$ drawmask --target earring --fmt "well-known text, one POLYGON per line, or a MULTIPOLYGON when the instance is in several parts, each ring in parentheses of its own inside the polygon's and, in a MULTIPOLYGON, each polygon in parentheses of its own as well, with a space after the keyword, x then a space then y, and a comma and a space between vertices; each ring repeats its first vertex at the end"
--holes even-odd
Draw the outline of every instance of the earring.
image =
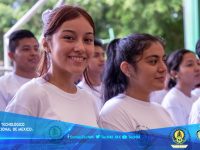
POLYGON ((176 81, 176 77, 171 76, 170 78, 174 81, 176 81))

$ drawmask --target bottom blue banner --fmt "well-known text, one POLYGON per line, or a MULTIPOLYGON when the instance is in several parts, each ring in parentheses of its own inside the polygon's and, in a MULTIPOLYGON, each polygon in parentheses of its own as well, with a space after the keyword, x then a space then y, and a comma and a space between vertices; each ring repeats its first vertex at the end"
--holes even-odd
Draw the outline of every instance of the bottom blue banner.
POLYGON ((168 128, 164 128, 151 130, 145 130, 134 132, 121 132, 96 128, 69 123, 53 120, 44 119, 21 115, 3 112, 0 112, 0 149, 7 150, 12 149, 27 150, 39 150, 37 149, 46 150, 56 149, 60 150, 73 149, 88 150, 92 149, 99 150, 111 149, 124 150, 144 150, 152 150, 156 149, 160 150, 177 149, 183 149, 188 150, 195 149, 199 149, 200 143, 200 124, 193 125, 172 127, 168 128))

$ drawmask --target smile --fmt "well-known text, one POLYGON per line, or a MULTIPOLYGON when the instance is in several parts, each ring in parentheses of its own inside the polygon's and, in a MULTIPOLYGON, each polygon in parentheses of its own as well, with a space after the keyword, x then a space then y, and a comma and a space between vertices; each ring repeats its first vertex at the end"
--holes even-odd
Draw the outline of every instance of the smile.
POLYGON ((86 57, 80 56, 69 56, 70 59, 76 62, 82 62, 86 60, 86 57))

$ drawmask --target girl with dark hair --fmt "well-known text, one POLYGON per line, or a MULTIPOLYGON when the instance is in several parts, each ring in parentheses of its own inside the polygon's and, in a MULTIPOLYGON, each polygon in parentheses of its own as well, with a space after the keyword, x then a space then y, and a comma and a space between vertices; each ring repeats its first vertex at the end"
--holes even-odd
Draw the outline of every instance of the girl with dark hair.
POLYGON ((103 79, 103 97, 106 102, 101 110, 100 115, 98 122, 99 126, 105 128, 123 131, 132 131, 149 129, 165 127, 173 125, 173 123, 170 117, 166 111, 158 104, 152 103, 149 102, 149 96, 152 91, 159 90, 164 87, 164 82, 166 74, 165 55, 163 42, 158 38, 148 34, 133 34, 121 39, 116 39, 111 42, 108 47, 107 52, 107 59, 105 67, 105 73, 103 79))
POLYGON ((84 89, 88 91, 90 93, 94 95, 96 99, 96 104, 99 111, 100 111, 104 103, 101 97, 101 90, 102 76, 104 68, 105 58, 105 52, 103 46, 103 45, 100 40, 95 39, 94 42, 94 52, 92 57, 89 62, 87 67, 83 73, 83 78, 78 84, 79 87, 84 89))
POLYGON ((50 11, 46 11, 43 15, 43 33, 44 31, 43 46, 45 51, 43 57, 43 62, 41 63, 40 72, 41 77, 34 79, 21 88, 7 108, 6 111, 18 113, 33 116, 45 118, 58 120, 97 127, 96 117, 97 109, 94 102, 94 98, 85 91, 76 86, 74 83, 76 76, 82 73, 87 66, 89 60, 92 56, 94 49, 94 39, 95 29, 93 21, 89 14, 81 8, 76 6, 63 5, 50 11))
POLYGON ((170 54, 167 60, 167 63, 168 71, 170 75, 170 79, 168 83, 168 87, 170 90, 166 95, 163 100, 162 105, 168 112, 175 123, 177 125, 187 125, 188 123, 189 116, 193 102, 198 99, 197 98, 197 97, 192 95, 191 92, 193 88, 194 90, 195 85, 198 81, 200 76, 200 68, 198 62, 198 60, 193 52, 185 49, 181 49, 175 51, 170 54))

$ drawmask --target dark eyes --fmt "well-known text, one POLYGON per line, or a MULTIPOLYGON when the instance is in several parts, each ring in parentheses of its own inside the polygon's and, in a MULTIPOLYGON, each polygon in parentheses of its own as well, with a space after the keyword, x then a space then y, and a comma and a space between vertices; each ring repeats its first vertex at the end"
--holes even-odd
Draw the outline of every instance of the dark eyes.
MULTIPOLYGON (((25 47, 27 48, 22 48, 22 51, 30 51, 32 48, 30 47, 25 47)), ((39 51, 39 48, 38 47, 34 47, 33 49, 36 51, 39 51)))
POLYGON ((21 50, 25 51, 29 51, 31 49, 29 48, 24 48, 21 50))
POLYGON ((96 58, 100 57, 100 54, 99 53, 95 53, 93 57, 96 58))
POLYGON ((186 64, 187 67, 191 67, 194 66, 194 63, 190 63, 186 64))
MULTIPOLYGON (((72 36, 67 36, 69 35, 63 37, 63 38, 68 41, 75 41, 76 39, 76 37, 72 36)), ((93 38, 85 38, 84 41, 86 44, 93 44, 94 40, 93 38)))
POLYGON ((86 38, 84 41, 89 44, 93 44, 94 43, 94 39, 90 38, 86 38))
POLYGON ((71 36, 64 36, 64 39, 70 40, 74 40, 75 39, 71 36))
POLYGON ((158 62, 157 61, 155 58, 154 60, 150 60, 149 63, 153 65, 154 65, 158 62))
MULTIPOLYGON (((148 62, 152 65, 156 65, 158 63, 159 59, 160 58, 151 58, 151 60, 150 58, 148 62)), ((166 59, 165 57, 161 60, 165 63, 166 63, 166 59)))

